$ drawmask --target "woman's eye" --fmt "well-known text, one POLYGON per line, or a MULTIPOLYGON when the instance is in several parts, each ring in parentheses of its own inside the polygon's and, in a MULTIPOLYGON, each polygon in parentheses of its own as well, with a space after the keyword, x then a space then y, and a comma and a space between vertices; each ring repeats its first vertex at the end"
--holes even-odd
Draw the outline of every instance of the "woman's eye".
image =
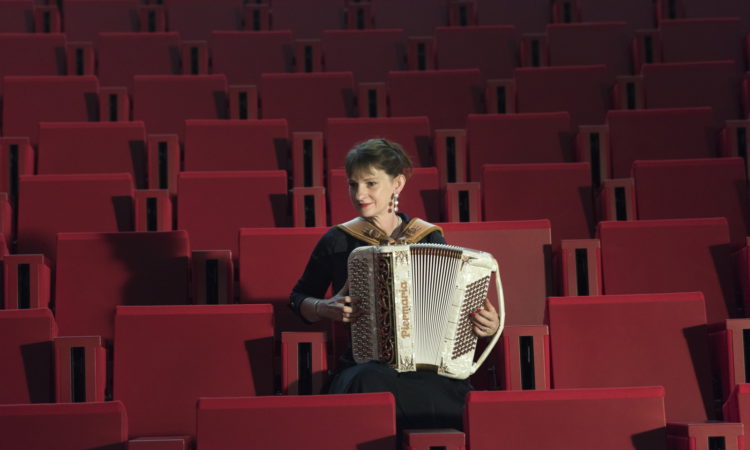
POLYGON ((372 187, 376 185, 378 183, 374 182, 368 182, 367 185, 368 187, 372 187))

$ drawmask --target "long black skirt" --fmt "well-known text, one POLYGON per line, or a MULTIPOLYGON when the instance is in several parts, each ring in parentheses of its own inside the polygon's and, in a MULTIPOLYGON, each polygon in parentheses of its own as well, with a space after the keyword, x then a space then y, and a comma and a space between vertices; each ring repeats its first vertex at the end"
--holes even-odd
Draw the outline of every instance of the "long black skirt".
POLYGON ((370 362, 346 368, 335 375, 329 386, 329 394, 355 393, 390 392, 395 396, 397 427, 399 431, 407 429, 448 428, 463 429, 463 412, 466 394, 473 389, 468 380, 458 380, 445 377, 430 371, 404 372, 400 373, 379 362, 370 362))

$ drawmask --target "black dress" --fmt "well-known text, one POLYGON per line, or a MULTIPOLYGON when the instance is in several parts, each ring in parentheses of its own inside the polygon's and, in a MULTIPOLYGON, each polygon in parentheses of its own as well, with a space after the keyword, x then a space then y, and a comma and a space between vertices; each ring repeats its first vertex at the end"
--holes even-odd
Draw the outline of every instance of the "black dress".
MULTIPOLYGON (((451 428, 462 429, 462 419, 465 397, 472 388, 468 380, 458 380, 440 376, 431 371, 404 372, 400 373, 378 362, 355 365, 350 348, 340 359, 329 385, 328 393, 339 393, 392 392, 396 400, 397 425, 399 430, 425 428, 451 428)), ((323 298, 330 284, 334 292, 338 292, 344 285, 347 279, 347 263, 349 255, 355 248, 371 244, 358 239, 334 226, 323 236, 314 249, 304 272, 291 293, 290 306, 301 318, 300 305, 306 297, 323 298)), ((420 243, 446 243, 440 231, 434 231, 421 238, 420 243)), ((404 223, 410 222, 406 215, 399 213, 404 223)))

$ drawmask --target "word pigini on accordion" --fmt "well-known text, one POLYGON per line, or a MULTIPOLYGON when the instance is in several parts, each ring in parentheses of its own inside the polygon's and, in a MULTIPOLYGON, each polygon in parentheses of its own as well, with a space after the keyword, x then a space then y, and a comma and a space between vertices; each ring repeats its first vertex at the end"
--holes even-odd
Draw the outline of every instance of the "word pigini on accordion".
POLYGON ((505 316, 503 295, 497 262, 490 253, 441 244, 412 244, 359 247, 351 253, 348 261, 349 295, 357 300, 361 315, 351 326, 353 355, 356 362, 380 361, 400 372, 415 371, 419 369, 434 370, 440 375, 463 380, 474 373, 487 357, 496 343, 503 329, 505 316), (468 316, 482 306, 487 296, 493 272, 497 291, 500 326, 481 356, 474 362, 477 339, 468 316))

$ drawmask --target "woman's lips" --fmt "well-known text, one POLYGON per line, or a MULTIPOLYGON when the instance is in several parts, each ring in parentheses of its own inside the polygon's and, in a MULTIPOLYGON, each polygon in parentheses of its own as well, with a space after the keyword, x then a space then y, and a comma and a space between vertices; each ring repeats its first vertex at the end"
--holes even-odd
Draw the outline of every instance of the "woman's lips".
POLYGON ((359 206, 362 207, 366 207, 371 205, 373 203, 360 203, 359 206))

